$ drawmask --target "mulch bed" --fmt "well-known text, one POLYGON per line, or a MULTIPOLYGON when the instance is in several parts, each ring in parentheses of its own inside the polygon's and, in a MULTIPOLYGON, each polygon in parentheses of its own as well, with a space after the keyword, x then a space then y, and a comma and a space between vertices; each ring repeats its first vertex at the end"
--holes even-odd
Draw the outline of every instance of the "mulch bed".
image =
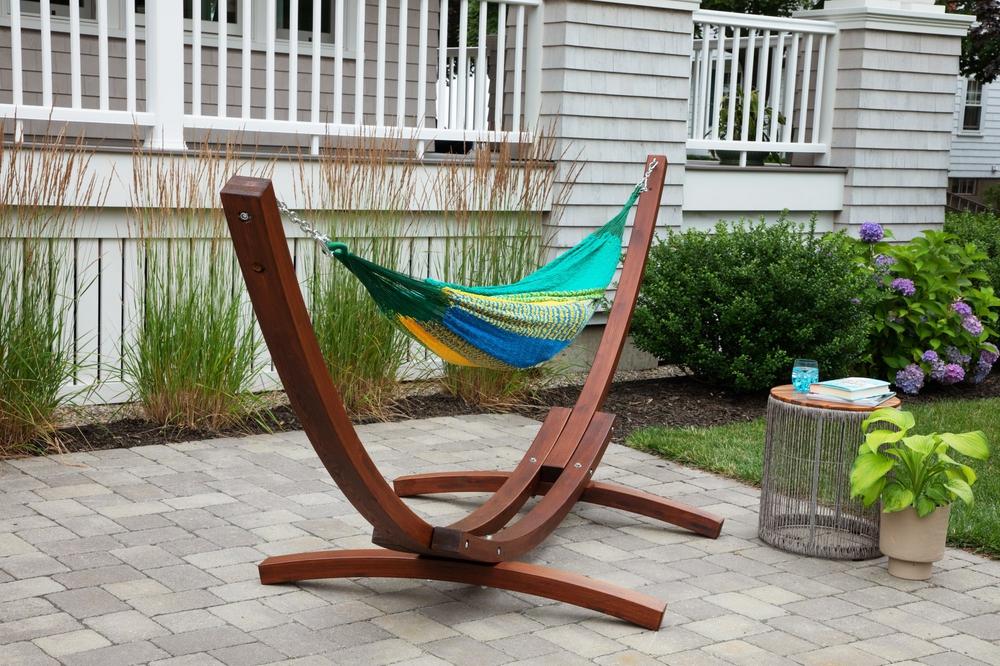
MULTIPOLYGON (((739 394, 707 385, 689 376, 678 376, 616 383, 610 392, 604 410, 618 415, 615 440, 622 441, 634 430, 651 425, 707 427, 748 420, 763 416, 766 405, 766 392, 739 394)), ((62 429, 57 433, 61 444, 69 451, 84 451, 176 442, 301 429, 299 421, 288 405, 269 410, 265 419, 253 419, 222 432, 179 428, 163 428, 142 419, 127 419, 62 429)), ((392 421, 481 413, 492 410, 479 406, 471 406, 460 400, 443 394, 404 396, 393 408, 392 421)), ((1000 375, 994 374, 978 386, 933 387, 916 397, 904 396, 904 405, 946 399, 974 399, 1000 396, 1000 375)), ((573 406, 579 393, 579 387, 560 387, 540 391, 529 404, 493 410, 500 412, 513 412, 540 420, 551 406, 573 406)), ((356 424, 373 420, 355 419, 356 424)))

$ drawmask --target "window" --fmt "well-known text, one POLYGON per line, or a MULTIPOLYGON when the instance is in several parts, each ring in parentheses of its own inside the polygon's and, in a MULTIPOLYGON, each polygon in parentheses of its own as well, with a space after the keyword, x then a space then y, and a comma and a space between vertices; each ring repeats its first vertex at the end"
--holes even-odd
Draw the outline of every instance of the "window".
MULTIPOLYGON (((58 17, 69 17, 70 10, 69 5, 70 0, 50 0, 50 15, 58 17)), ((80 0, 80 17, 84 19, 96 20, 96 9, 94 0, 80 0)), ((32 1, 22 2, 22 11, 26 14, 40 14, 40 3, 36 0, 30 0, 32 1)))
MULTIPOLYGON (((239 0, 201 0, 201 21, 218 22, 220 1, 225 1, 227 9, 227 24, 232 25, 238 25, 239 17, 239 0)), ((192 0, 183 0, 184 19, 191 19, 193 16, 193 4, 192 0)), ((145 8, 146 0, 135 0, 136 14, 145 14, 145 8)))
MULTIPOLYGON (((333 30, 332 7, 333 3, 320 0, 298 0, 298 26, 299 40, 308 42, 312 40, 313 20, 313 1, 321 2, 321 13, 320 26, 321 38, 324 43, 331 43, 333 30)), ((277 7, 277 32, 278 36, 285 39, 289 38, 290 32, 290 15, 289 2, 285 0, 278 0, 277 7)))
POLYGON ((951 180, 951 190, 954 194, 970 196, 975 195, 976 187, 976 180, 968 178, 956 178, 951 180))
POLYGON ((966 83, 966 88, 962 118, 962 130, 977 132, 981 130, 982 108, 982 83, 969 78, 966 83))

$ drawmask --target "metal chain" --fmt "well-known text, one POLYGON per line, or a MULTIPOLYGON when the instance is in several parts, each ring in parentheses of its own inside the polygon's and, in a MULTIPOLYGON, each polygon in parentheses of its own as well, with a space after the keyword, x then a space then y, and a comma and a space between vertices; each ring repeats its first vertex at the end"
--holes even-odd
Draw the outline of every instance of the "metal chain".
POLYGON ((277 204, 280 212, 299 227, 305 234, 320 244, 322 251, 326 254, 332 254, 329 245, 333 241, 326 235, 321 232, 310 222, 299 216, 296 212, 289 208, 285 202, 278 200, 277 204))
POLYGON ((647 169, 641 182, 639 183, 640 187, 640 192, 644 193, 649 191, 648 184, 648 180, 651 175, 658 165, 658 161, 655 157, 650 163, 647 169))

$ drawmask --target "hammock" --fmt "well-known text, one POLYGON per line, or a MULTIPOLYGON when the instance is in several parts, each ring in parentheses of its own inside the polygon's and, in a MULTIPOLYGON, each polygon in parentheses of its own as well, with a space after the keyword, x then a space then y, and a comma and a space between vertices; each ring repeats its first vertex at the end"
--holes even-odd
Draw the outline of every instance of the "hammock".
POLYGON ((549 360, 570 344, 592 317, 615 273, 621 254, 622 237, 629 212, 646 185, 646 179, 637 185, 619 213, 603 226, 554 260, 513 284, 490 286, 467 286, 428 278, 419 279, 385 267, 353 254, 344 243, 332 241, 280 202, 279 207, 289 218, 322 244, 326 253, 334 257, 357 277, 384 314, 409 336, 445 361, 456 365, 492 368, 529 368, 549 360))

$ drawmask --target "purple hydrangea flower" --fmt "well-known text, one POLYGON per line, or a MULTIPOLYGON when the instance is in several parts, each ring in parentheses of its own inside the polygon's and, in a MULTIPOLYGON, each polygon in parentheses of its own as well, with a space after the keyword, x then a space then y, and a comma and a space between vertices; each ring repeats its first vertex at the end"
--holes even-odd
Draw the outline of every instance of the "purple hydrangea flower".
POLYGON ((905 278, 896 278, 891 282, 890 286, 893 290, 906 297, 913 296, 916 291, 915 285, 912 280, 905 278))
POLYGON ((944 371, 942 379, 939 381, 943 384, 948 385, 957 383, 963 380, 965 376, 965 371, 960 365, 954 364, 948 364, 944 366, 944 371))
POLYGON ((962 366, 967 366, 971 359, 971 355, 964 354, 957 348, 953 346, 949 346, 945 348, 945 357, 948 362, 962 366))
POLYGON ((921 360, 926 363, 932 364, 936 362, 939 362, 940 358, 936 351, 932 350, 927 350, 921 355, 921 360))
POLYGON ((980 362, 975 366, 975 370, 971 374, 967 375, 967 380, 973 384, 978 384, 983 382, 990 373, 992 369, 992 365, 986 364, 980 362))
POLYGON ((864 241, 868 243, 876 243, 880 241, 884 238, 884 231, 882 226, 875 222, 864 222, 859 229, 859 237, 864 241))
POLYGON ((917 394, 923 386, 924 382, 924 371, 916 364, 911 364, 896 373, 894 384, 905 393, 912 395, 917 394))
POLYGON ((963 316, 962 325, 965 330, 972 335, 978 337, 983 331, 983 326, 980 320, 974 315, 963 316))
POLYGON ((969 316, 973 314, 972 309, 969 305, 962 300, 958 299, 952 303, 952 310, 959 314, 960 316, 964 317, 969 316))
POLYGON ((896 263, 896 259, 895 258, 885 254, 879 254, 875 256, 874 261, 875 265, 881 268, 885 268, 892 265, 896 263))
POLYGON ((937 360, 931 363, 930 377, 933 381, 942 382, 945 376, 946 370, 946 365, 942 360, 937 360))
POLYGON ((1000 358, 1000 350, 998 350, 997 346, 991 343, 986 343, 983 348, 980 354, 979 363, 984 364, 988 364, 991 368, 1000 358))

